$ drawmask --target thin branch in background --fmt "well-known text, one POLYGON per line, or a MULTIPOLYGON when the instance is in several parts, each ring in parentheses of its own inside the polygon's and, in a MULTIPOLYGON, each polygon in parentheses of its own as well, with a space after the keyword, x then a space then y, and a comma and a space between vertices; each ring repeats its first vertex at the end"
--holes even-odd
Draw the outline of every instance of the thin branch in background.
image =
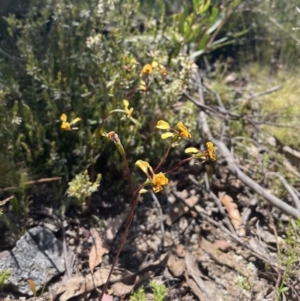
MULTIPOLYGON (((56 181, 59 181, 63 178, 61 177, 54 177, 50 178, 42 178, 37 180, 33 180, 27 181, 22 185, 30 185, 44 183, 56 181)), ((8 187, 1 189, 0 188, 0 192, 5 191, 9 191, 18 189, 18 187, 12 186, 13 187, 8 187)))
POLYGON ((222 223, 217 222, 203 212, 198 212, 199 216, 203 219, 214 225, 216 227, 227 234, 232 238, 238 243, 242 246, 249 250, 254 256, 273 266, 274 266, 274 263, 270 261, 267 257, 257 252, 257 250, 249 244, 244 241, 244 240, 240 238, 235 234, 231 232, 221 224, 222 223))
POLYGON ((300 214, 300 200, 298 196, 297 195, 294 190, 295 188, 289 184, 283 176, 278 173, 274 172, 271 172, 267 174, 270 175, 276 175, 282 183, 287 191, 288 191, 292 198, 300 214))
MULTIPOLYGON (((233 156, 227 147, 224 142, 221 141, 214 138, 211 133, 207 120, 207 116, 204 111, 200 111, 197 119, 198 121, 198 127, 201 132, 205 135, 208 140, 213 142, 217 146, 218 150, 222 157, 226 160, 227 164, 227 168, 239 179, 246 185, 257 193, 263 197, 270 203, 274 206, 278 208, 285 213, 292 216, 296 218, 300 218, 300 212, 293 207, 287 204, 272 194, 260 185, 255 181, 242 172, 235 162, 235 160, 233 156)), ((204 103, 204 98, 200 100, 204 103)), ((202 106, 206 104, 201 103, 202 106)))
POLYGON ((282 85, 279 85, 275 86, 265 90, 265 91, 260 92, 256 93, 253 93, 252 95, 244 97, 247 100, 252 100, 265 95, 273 93, 281 89, 282 87, 282 85))
POLYGON ((235 162, 234 158, 224 143, 214 138, 210 140, 218 147, 220 155, 224 157, 227 162, 227 166, 230 171, 246 185, 257 193, 264 197, 269 203, 278 208, 285 213, 292 216, 296 218, 300 218, 300 212, 293 207, 287 204, 280 199, 273 195, 255 181, 242 172, 238 167, 235 162))
POLYGON ((236 233, 236 232, 231 223, 228 217, 228 216, 223 208, 222 203, 220 199, 222 199, 225 193, 223 191, 221 198, 217 197, 213 192, 210 192, 210 196, 214 199, 218 206, 221 213, 224 217, 225 218, 225 222, 227 225, 229 229, 232 233, 236 233))

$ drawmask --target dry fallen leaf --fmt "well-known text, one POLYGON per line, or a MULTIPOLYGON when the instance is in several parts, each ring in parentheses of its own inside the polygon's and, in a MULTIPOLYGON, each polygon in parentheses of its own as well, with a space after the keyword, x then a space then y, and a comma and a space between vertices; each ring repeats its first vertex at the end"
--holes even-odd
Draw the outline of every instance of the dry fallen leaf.
MULTIPOLYGON (((62 284, 54 294, 53 300, 59 295, 61 294, 59 301, 66 301, 73 297, 83 294, 101 286, 106 282, 110 269, 110 265, 106 268, 102 268, 98 270, 93 274, 89 274, 85 276, 76 276, 68 280, 62 284)), ((160 259, 145 267, 135 273, 130 273, 126 271, 119 269, 114 269, 113 273, 111 276, 110 283, 114 283, 111 287, 111 291, 116 295, 122 292, 130 292, 132 288, 138 285, 142 282, 149 278, 158 268, 165 265, 168 259, 168 254, 162 254, 160 259), (122 282, 124 284, 118 284, 122 282)))
POLYGON ((232 224, 237 232, 239 236, 245 236, 245 229, 241 227, 242 223, 242 219, 239 211, 236 205, 231 197, 225 194, 222 198, 222 193, 219 193, 219 198, 221 198, 221 201, 222 203, 225 207, 232 224))
POLYGON ((180 260, 175 260, 170 262, 169 260, 168 265, 168 267, 171 273, 174 277, 178 277, 182 276, 186 268, 186 265, 184 260, 182 259, 178 259, 180 260))
POLYGON ((36 286, 34 280, 30 279, 28 279, 27 282, 34 296, 36 296, 36 286))
POLYGON ((126 275, 113 284, 112 283, 111 290, 115 295, 122 295, 130 293, 134 288, 138 286, 145 281, 151 278, 157 270, 159 268, 167 263, 169 255, 166 253, 160 256, 160 259, 142 268, 138 271, 134 273, 126 275))
POLYGON ((203 250, 213 258, 218 264, 227 266, 228 267, 235 270, 237 272, 245 277, 249 277, 252 273, 250 269, 249 271, 245 262, 245 261, 237 259, 238 258, 231 253, 225 253, 217 249, 216 248, 212 243, 206 240, 202 237, 199 243, 200 248, 203 250))
POLYGON ((187 283, 196 295, 198 296, 199 300, 204 301, 208 301, 212 300, 217 301, 222 301, 224 300, 220 291, 215 283, 211 281, 205 281, 202 279, 203 275, 198 266, 196 259, 191 253, 187 252, 186 253, 185 260, 187 271, 186 275, 185 275, 187 282, 187 283), (188 275, 192 277, 194 279, 193 280, 188 277, 188 275))
POLYGON ((108 249, 103 247, 102 239, 101 238, 98 232, 93 228, 91 228, 90 231, 91 234, 93 239, 93 245, 90 252, 89 257, 89 266, 92 273, 93 273, 94 268, 102 262, 102 257, 103 255, 108 253, 109 251, 108 249))
MULTIPOLYGON (((76 276, 69 279, 61 285, 55 293, 53 300, 59 295, 62 294, 59 299, 61 301, 66 301, 73 297, 80 295, 84 293, 92 290, 102 285, 106 282, 110 269, 110 267, 97 270, 94 274, 89 274, 86 276, 76 276)), ((120 278, 120 274, 112 274, 111 281, 115 281, 120 278)), ((113 272, 116 273, 116 271, 113 272)))
POLYGON ((124 283, 120 281, 121 282, 117 282, 113 284, 112 283, 111 289, 114 294, 120 296, 128 294, 134 289, 135 283, 132 284, 132 285, 124 283))
POLYGON ((11 196, 1 201, 0 202, 0 206, 4 206, 7 202, 14 198, 14 196, 11 196))
POLYGON ((230 247, 229 243, 225 240, 218 240, 214 242, 213 245, 215 249, 218 249, 222 251, 227 251, 230 247))

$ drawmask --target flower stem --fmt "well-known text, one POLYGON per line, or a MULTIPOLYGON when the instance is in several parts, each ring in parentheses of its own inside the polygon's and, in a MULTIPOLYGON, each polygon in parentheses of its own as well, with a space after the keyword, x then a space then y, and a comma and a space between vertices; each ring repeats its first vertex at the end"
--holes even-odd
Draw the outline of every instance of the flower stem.
POLYGON ((155 174, 156 173, 165 161, 170 151, 172 143, 171 142, 164 156, 160 162, 154 170, 155 174))
POLYGON ((133 219, 134 211, 138 203, 139 197, 139 195, 136 195, 139 188, 142 187, 143 187, 143 185, 139 185, 141 186, 132 194, 136 197, 132 198, 130 211, 129 211, 126 222, 125 227, 124 234, 123 232, 122 240, 119 246, 116 254, 113 261, 108 277, 99 297, 99 301, 102 301, 103 296, 105 292, 107 289, 111 276, 120 254, 122 250, 126 240, 129 229, 133 219))

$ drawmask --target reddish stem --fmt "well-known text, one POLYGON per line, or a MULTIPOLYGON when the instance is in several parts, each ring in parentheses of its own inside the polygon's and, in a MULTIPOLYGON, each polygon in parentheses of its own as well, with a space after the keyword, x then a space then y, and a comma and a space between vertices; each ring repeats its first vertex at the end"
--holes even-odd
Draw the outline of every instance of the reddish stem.
POLYGON ((128 215, 125 227, 125 230, 122 237, 122 240, 115 256, 109 273, 107 280, 103 288, 99 298, 99 301, 101 301, 104 294, 108 287, 111 276, 120 254, 122 250, 126 240, 130 225, 131 225, 133 217, 134 210, 138 202, 138 198, 135 198, 132 203, 130 211, 128 215))
POLYGON ((160 162, 154 170, 155 174, 157 171, 162 165, 165 161, 170 151, 172 143, 171 142, 164 156, 160 162))

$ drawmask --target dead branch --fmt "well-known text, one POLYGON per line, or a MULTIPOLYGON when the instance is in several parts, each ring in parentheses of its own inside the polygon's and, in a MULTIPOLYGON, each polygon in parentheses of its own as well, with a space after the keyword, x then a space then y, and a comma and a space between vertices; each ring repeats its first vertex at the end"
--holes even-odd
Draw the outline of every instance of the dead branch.
MULTIPOLYGON (((296 218, 300 218, 300 211, 293 207, 287 204, 280 199, 270 193, 264 188, 240 170, 240 169, 237 165, 233 156, 227 147, 224 142, 213 138, 207 120, 207 116, 205 111, 200 111, 197 119, 198 123, 198 127, 206 137, 206 138, 214 143, 217 147, 219 154, 226 160, 228 169, 239 179, 246 185, 257 193, 262 196, 270 203, 274 206, 278 208, 285 213, 296 218)), ((203 108, 203 104, 206 107, 204 103, 204 98, 200 96, 199 92, 199 99, 198 103, 201 104, 201 108, 203 108)), ((201 87, 198 88, 201 90, 201 87)), ((228 114, 228 111, 225 113, 228 114)))
POLYGON ((262 196, 270 203, 281 210, 285 213, 292 216, 296 218, 300 218, 300 211, 289 205, 284 202, 280 199, 270 193, 264 188, 256 182, 241 171, 236 164, 234 159, 231 153, 227 147, 224 143, 216 139, 212 138, 211 140, 218 148, 218 150, 222 157, 226 159, 228 169, 239 179, 246 185, 256 192, 262 196))
POLYGON ((295 194, 294 187, 289 184, 283 176, 277 173, 270 172, 269 175, 273 174, 277 176, 284 186, 291 196, 299 212, 300 212, 300 200, 296 193, 295 194))
MULTIPOLYGON (((62 179, 62 177, 54 177, 50 178, 40 178, 42 179, 28 181, 24 183, 25 187, 27 185, 39 184, 42 183, 46 183, 56 181, 58 181, 62 179)), ((19 188, 20 187, 11 186, 13 187, 9 187, 1 189, 0 188, 0 192, 7 191, 15 190, 19 188)))

